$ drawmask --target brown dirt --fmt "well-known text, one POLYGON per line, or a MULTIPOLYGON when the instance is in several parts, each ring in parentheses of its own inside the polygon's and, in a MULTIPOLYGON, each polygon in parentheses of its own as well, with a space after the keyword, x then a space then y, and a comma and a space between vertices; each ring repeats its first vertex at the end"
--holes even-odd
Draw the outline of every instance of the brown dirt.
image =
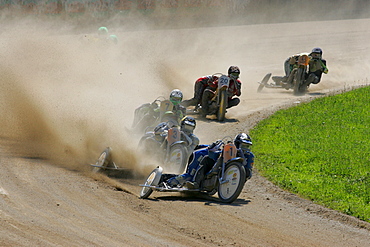
POLYGON ((295 246, 370 246, 370 224, 317 205, 278 188, 255 172, 253 178, 247 182, 239 198, 232 204, 219 203, 216 197, 209 198, 171 193, 155 193, 147 200, 139 199, 140 174, 147 174, 153 165, 142 164, 140 155, 135 152, 137 137, 129 133, 134 108, 143 103, 152 101, 159 95, 168 95, 173 88, 181 88, 187 98, 191 97, 194 80, 202 75, 225 71, 229 65, 236 64, 242 69, 243 92, 240 105, 228 111, 226 123, 198 120, 196 132, 202 143, 208 143, 228 135, 233 136, 242 131, 247 132, 257 123, 277 110, 368 83, 370 43, 369 19, 219 27, 172 30, 138 31, 112 30, 120 39, 118 46, 101 48, 94 44, 83 45, 76 35, 72 35, 68 27, 52 33, 48 24, 23 22, 3 27, 0 47, 3 58, 0 62, 1 85, 0 110, 2 118, 0 125, 1 146, 0 201, 0 246, 295 246), (299 97, 293 96, 291 91, 276 89, 266 89, 256 94, 257 82, 268 72, 281 76, 284 58, 294 53, 308 51, 316 46, 323 47, 330 74, 324 75, 321 84, 311 86, 309 94, 299 97), (89 163, 93 162, 106 146, 112 146, 116 163, 134 170, 137 178, 116 179, 90 173, 89 163), (315 35, 306 35, 314 24, 316 31, 315 35))

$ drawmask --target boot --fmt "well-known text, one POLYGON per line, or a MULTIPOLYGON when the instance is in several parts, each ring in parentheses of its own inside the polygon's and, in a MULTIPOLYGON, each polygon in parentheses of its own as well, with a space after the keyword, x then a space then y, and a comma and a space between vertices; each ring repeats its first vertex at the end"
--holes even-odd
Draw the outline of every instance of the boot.
POLYGON ((192 182, 188 181, 185 183, 185 187, 186 187, 191 190, 199 189, 199 184, 196 182, 192 182))

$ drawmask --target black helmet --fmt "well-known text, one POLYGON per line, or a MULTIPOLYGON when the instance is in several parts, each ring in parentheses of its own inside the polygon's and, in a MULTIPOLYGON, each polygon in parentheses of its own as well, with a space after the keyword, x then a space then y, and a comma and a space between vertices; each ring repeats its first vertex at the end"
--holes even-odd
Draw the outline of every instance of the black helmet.
POLYGON ((239 67, 235 66, 230 66, 228 70, 228 76, 229 76, 233 79, 238 79, 240 74, 240 70, 239 67))
POLYGON ((195 128, 196 126, 196 122, 194 118, 190 116, 185 116, 181 121, 181 129, 183 130, 187 130, 192 132, 195 128))
POLYGON ((155 135, 159 135, 163 134, 167 129, 168 131, 168 125, 164 122, 160 123, 154 128, 154 133, 155 135))
POLYGON ((250 136, 249 135, 244 133, 240 133, 234 138, 234 142, 235 146, 239 149, 240 148, 244 151, 249 150, 251 145, 252 145, 252 141, 250 136))
POLYGON ((322 49, 318 47, 314 48, 313 48, 310 55, 312 58, 321 58, 323 53, 322 49))

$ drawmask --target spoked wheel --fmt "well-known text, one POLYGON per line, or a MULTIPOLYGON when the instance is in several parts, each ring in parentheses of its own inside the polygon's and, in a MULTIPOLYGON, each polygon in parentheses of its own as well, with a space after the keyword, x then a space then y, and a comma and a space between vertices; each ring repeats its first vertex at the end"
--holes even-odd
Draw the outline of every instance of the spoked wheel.
POLYGON ((111 162, 111 148, 109 147, 107 147, 100 155, 96 164, 96 165, 100 167, 94 167, 93 168, 92 172, 97 173, 102 171, 103 169, 104 171, 104 167, 108 167, 111 162))
POLYGON ((221 201, 226 203, 230 203, 237 199, 237 198, 240 194, 244 186, 244 185, 246 178, 246 174, 243 166, 238 162, 232 162, 228 164, 227 163, 225 171, 223 182, 220 183, 218 189, 218 195, 221 201))
POLYGON ((179 144, 181 143, 173 145, 170 149, 169 156, 168 156, 166 164, 167 164, 169 172, 171 173, 180 174, 184 171, 187 164, 187 151, 186 147, 182 144, 179 144))
POLYGON ((153 186, 158 185, 159 182, 162 175, 163 169, 163 168, 158 166, 158 167, 153 170, 149 175, 146 180, 145 185, 142 189, 140 193, 140 198, 145 199, 149 197, 153 191, 153 189, 145 186, 153 186))
POLYGON ((217 119, 220 121, 224 121, 225 117, 227 104, 227 100, 228 96, 227 97, 227 92, 226 90, 222 90, 220 93, 219 98, 220 96, 220 103, 217 114, 217 119))

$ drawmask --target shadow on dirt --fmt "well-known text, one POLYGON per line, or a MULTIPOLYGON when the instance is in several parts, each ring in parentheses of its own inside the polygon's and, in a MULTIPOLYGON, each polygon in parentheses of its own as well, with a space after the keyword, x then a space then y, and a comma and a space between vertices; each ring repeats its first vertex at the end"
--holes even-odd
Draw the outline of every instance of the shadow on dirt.
POLYGON ((314 96, 326 95, 326 93, 314 92, 312 93, 307 93, 307 95, 314 96))
POLYGON ((146 200, 159 201, 161 200, 166 201, 174 201, 195 202, 204 202, 205 205, 207 205, 211 206, 212 204, 227 205, 236 206, 240 206, 245 205, 252 201, 248 200, 242 199, 236 199, 234 202, 230 203, 226 203, 222 202, 219 198, 213 197, 205 194, 193 193, 187 193, 180 196, 160 196, 156 197, 153 199, 148 199, 146 200))
POLYGON ((215 123, 215 122, 223 124, 221 123, 232 123, 239 122, 239 120, 234 118, 230 118, 230 119, 227 118, 223 121, 216 120, 218 119, 214 117, 208 118, 210 117, 206 117, 206 118, 198 116, 198 117, 195 118, 197 119, 195 120, 204 122, 209 123, 215 123))

